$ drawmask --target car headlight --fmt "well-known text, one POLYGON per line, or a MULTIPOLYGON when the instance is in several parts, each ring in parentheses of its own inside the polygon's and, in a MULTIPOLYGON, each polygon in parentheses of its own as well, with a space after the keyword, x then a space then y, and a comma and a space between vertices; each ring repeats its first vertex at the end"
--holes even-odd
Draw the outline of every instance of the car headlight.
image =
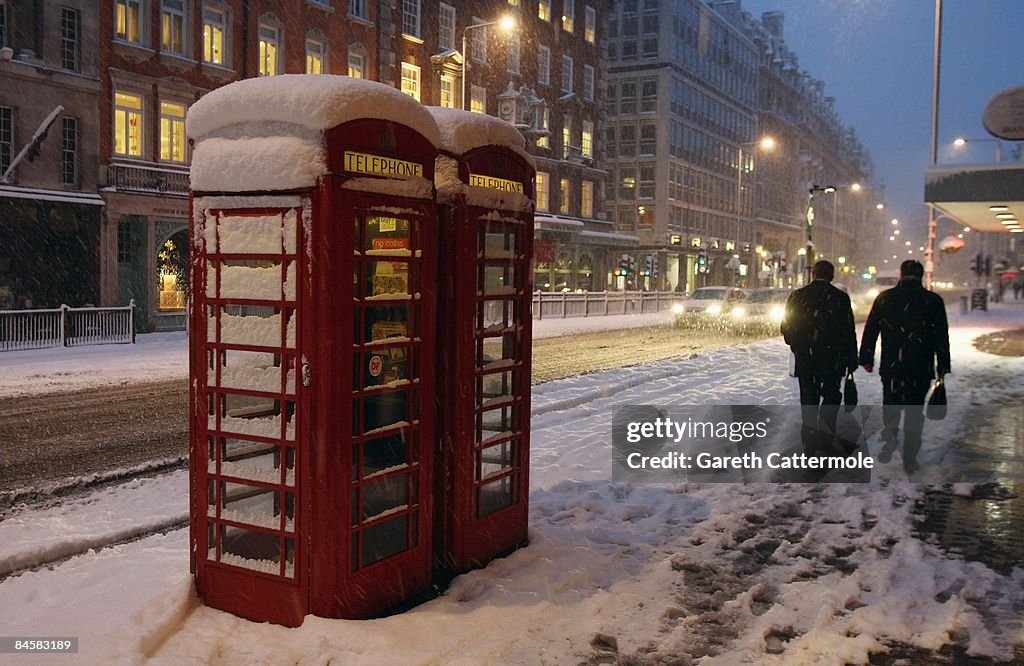
POLYGON ((722 306, 718 304, 713 304, 708 307, 706 311, 708 314, 715 315, 721 314, 722 310, 722 306))
POLYGON ((873 299, 878 296, 879 292, 880 291, 876 288, 872 288, 867 292, 867 296, 872 299, 873 299))
POLYGON ((771 309, 770 314, 771 318, 776 321, 783 321, 785 314, 785 308, 781 306, 775 306, 771 309))
POLYGON ((747 312, 746 308, 742 306, 737 306, 732 309, 732 316, 737 319, 742 318, 746 316, 747 312))
POLYGON ((685 307, 680 303, 676 303, 672 305, 672 312, 677 315, 681 314, 685 311, 685 307))

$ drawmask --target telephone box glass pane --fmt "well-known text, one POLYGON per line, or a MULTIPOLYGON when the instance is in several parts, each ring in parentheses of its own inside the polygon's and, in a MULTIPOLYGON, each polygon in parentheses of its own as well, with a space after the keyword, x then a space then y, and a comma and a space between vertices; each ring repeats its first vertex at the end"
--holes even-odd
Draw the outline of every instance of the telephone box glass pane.
POLYGON ((482 375, 478 381, 478 389, 477 404, 481 404, 485 400, 517 395, 516 387, 518 371, 505 371, 482 375))
MULTIPOLYGON (((414 280, 416 272, 409 270, 409 261, 369 261, 362 265, 365 277, 360 286, 360 290, 356 292, 356 297, 369 300, 410 299, 418 290, 414 280)), ((361 266, 356 266, 354 270, 359 271, 361 266)))
MULTIPOLYGON (((276 353, 230 350, 222 350, 220 354, 221 363, 219 387, 279 393, 282 387, 281 374, 282 355, 276 353)), ((286 360, 287 368, 287 383, 285 389, 288 393, 294 393, 294 356, 287 356, 286 360)), ((211 386, 217 385, 215 376, 211 373, 207 383, 211 386)))
POLYGON ((515 293, 518 287, 516 280, 516 273, 512 264, 500 264, 498 265, 486 265, 482 267, 482 283, 479 288, 484 294, 490 296, 511 295, 515 293))
POLYGON ((386 436, 375 438, 362 443, 362 466, 360 479, 377 473, 404 465, 410 462, 408 447, 409 436, 405 433, 397 433, 386 436))
POLYGON ((361 521, 368 522, 394 510, 407 508, 409 503, 408 492, 408 474, 398 474, 400 475, 377 479, 364 483, 361 489, 362 500, 361 521))
POLYGON ((478 417, 481 431, 479 441, 484 441, 502 433, 512 432, 516 430, 515 407, 509 405, 496 409, 489 410, 484 412, 478 417))
POLYGON ((514 502, 514 477, 507 476, 482 485, 478 490, 478 516, 483 517, 509 506, 514 502))
MULTIPOLYGON (((288 278, 295 280, 293 276, 285 276, 282 272, 282 262, 269 259, 233 259, 216 262, 208 262, 209 272, 207 287, 207 296, 228 299, 247 299, 280 301, 288 278)), ((289 298, 294 299, 294 292, 289 298)))
POLYGON ((389 340, 400 342, 409 339, 408 322, 409 313, 407 304, 370 307, 365 308, 365 320, 364 339, 366 343, 389 340))
MULTIPOLYGON (((282 438, 282 424, 281 401, 262 397, 242 396, 231 394, 220 394, 220 430, 238 435, 246 435, 278 439, 282 438)), ((289 440, 294 439, 294 402, 286 400, 285 427, 284 437, 289 440)), ((212 416, 209 427, 215 427, 212 416)))
POLYGON ((257 306, 225 305, 220 308, 219 316, 220 324, 220 342, 227 344, 272 347, 295 347, 295 320, 292 309, 288 308, 283 309, 270 306, 257 306), (282 319, 287 327, 282 329, 282 319))
MULTIPOLYGON (((276 484, 281 484, 281 466, 282 462, 281 447, 278 445, 232 438, 222 438, 222 457, 221 474, 238 478, 276 484)), ((294 486, 294 450, 288 448, 284 484, 294 486)))
POLYGON ((518 334, 514 333, 507 333, 500 336, 480 339, 477 343, 477 366, 485 370, 492 369, 496 370, 502 367, 510 365, 519 358, 518 334))
POLYGON ((406 219, 382 216, 367 216, 362 246, 363 252, 368 255, 411 256, 413 248, 410 244, 411 227, 415 224, 406 219))
POLYGON ((409 548, 408 529, 409 517, 407 514, 366 528, 362 531, 362 565, 366 566, 401 552, 409 548))
POLYGON ((478 453, 477 477, 478 481, 511 468, 514 460, 514 441, 509 440, 499 444, 481 449, 478 453))
MULTIPOLYGON (((232 565, 279 576, 281 552, 280 539, 277 535, 256 532, 238 527, 222 525, 220 534, 221 544, 221 562, 232 565)), ((286 575, 291 576, 294 570, 290 562, 286 567, 286 575)))
POLYGON ((485 230, 481 230, 479 240, 479 249, 487 259, 505 259, 514 257, 517 253, 517 240, 515 228, 490 222, 485 230))
MULTIPOLYGON (((392 347, 388 346, 366 352, 357 352, 354 356, 355 369, 362 368, 363 380, 363 387, 370 388, 388 384, 399 385, 394 383, 409 379, 407 363, 409 351, 406 346, 392 347)), ((359 384, 355 383, 354 388, 359 390, 359 384)))
MULTIPOLYGON (((221 519, 233 521, 277 530, 281 528, 280 518, 281 510, 281 494, 277 491, 245 484, 221 482, 221 519)), ((294 528, 294 504, 286 499, 285 507, 286 517, 285 529, 291 532, 294 528)))
POLYGON ((409 395, 406 391, 400 391, 378 395, 368 395, 363 400, 363 432, 367 433, 408 421, 407 417, 408 411, 407 407, 409 395))

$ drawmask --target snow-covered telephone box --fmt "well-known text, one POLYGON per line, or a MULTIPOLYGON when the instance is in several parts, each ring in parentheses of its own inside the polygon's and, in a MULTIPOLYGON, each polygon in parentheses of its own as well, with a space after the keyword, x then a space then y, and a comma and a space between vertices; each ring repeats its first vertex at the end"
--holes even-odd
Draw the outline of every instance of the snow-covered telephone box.
POLYGON ((495 557, 527 542, 532 322, 531 316, 534 166, 524 147, 523 137, 513 125, 488 115, 431 107, 442 136, 436 173, 439 207, 440 242, 439 285, 442 294, 439 324, 452 342, 439 348, 440 407, 441 456, 436 465, 439 503, 435 514, 435 564, 444 575, 457 574, 483 565, 495 557))
POLYGON ((191 338, 191 557, 199 594, 206 604, 255 620, 297 626, 308 613, 329 617, 364 618, 405 601, 428 588, 431 577, 436 277, 436 208, 433 183, 439 133, 431 114, 413 99, 385 85, 346 77, 289 75, 240 81, 209 93, 190 109, 187 129, 193 142, 190 330, 191 338))

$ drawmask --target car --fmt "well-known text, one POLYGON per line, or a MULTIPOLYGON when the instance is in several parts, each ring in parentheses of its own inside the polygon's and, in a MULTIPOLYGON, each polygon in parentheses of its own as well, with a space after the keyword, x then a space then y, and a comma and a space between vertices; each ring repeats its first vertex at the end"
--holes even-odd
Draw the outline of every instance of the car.
POLYGON ((727 327, 732 309, 746 299, 746 292, 739 288, 723 286, 708 286, 697 289, 684 300, 676 304, 673 309, 676 314, 676 325, 681 326, 702 326, 727 327))
POLYGON ((788 288, 774 288, 770 287, 751 290, 744 302, 735 304, 731 309, 730 314, 732 329, 738 333, 779 334, 779 328, 785 313, 785 304, 792 291, 788 288))

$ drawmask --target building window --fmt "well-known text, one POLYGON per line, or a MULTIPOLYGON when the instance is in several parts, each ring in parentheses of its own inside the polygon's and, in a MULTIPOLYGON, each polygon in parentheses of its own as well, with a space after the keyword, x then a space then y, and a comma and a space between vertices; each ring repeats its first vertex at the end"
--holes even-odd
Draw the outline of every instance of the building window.
POLYGON ((584 180, 581 185, 581 207, 580 211, 581 217, 588 218, 593 217, 594 186, 593 182, 584 180))
POLYGON ((536 172, 536 207, 538 211, 549 211, 549 174, 545 172, 536 172))
POLYGON ((365 78, 365 57, 361 54, 350 50, 348 56, 348 76, 354 78, 365 78))
POLYGON ((483 86, 471 85, 470 112, 486 113, 487 90, 483 86))
POLYGON ((143 153, 142 146, 143 128, 142 97, 120 92, 115 92, 114 125, 115 142, 114 151, 117 155, 133 157, 141 157, 143 153))
POLYGON ((536 143, 537 147, 550 148, 550 140, 548 131, 549 129, 549 109, 545 106, 542 110, 540 120, 539 129, 544 130, 544 134, 538 136, 536 143))
POLYGON ((280 30, 273 26, 265 24, 260 24, 259 29, 259 76, 271 76, 279 74, 279 52, 281 48, 280 39, 280 30))
POLYGON ((560 181, 560 203, 559 212, 562 214, 570 214, 570 181, 566 178, 562 178, 560 181))
POLYGON ((520 74, 520 39, 518 33, 514 33, 508 36, 507 47, 507 71, 514 74, 520 74))
POLYGON ((455 76, 450 74, 442 74, 440 78, 440 106, 446 108, 455 108, 456 94, 455 90, 456 84, 455 76))
POLYGON ((572 121, 570 117, 566 117, 564 120, 562 136, 563 152, 563 158, 568 158, 570 154, 571 140, 572 121))
POLYGON ((595 71, 593 67, 589 65, 584 65, 583 96, 585 100, 593 101, 594 97, 595 77, 595 71))
POLYGON ((657 127, 655 122, 643 122, 640 127, 640 132, 639 153, 642 155, 656 155, 656 137, 657 127))
POLYGON ((12 159, 12 151, 14 139, 13 108, 9 107, 0 107, 0 175, 6 172, 10 166, 12 159))
POLYGON ((540 84, 548 85, 550 82, 550 48, 540 45, 538 48, 538 72, 537 77, 540 84))
POLYGON ((359 19, 368 20, 367 4, 366 0, 350 0, 349 5, 348 15, 359 19))
POLYGON ((562 90, 565 92, 572 92, 573 76, 573 61, 572 57, 563 55, 562 72, 562 90))
POLYGON ((619 128, 619 136, 618 151, 620 156, 627 157, 636 156, 636 145, 637 141, 636 126, 634 123, 622 123, 619 128))
POLYGON ((586 41, 592 44, 595 43, 596 35, 596 12, 593 7, 587 6, 585 9, 585 29, 584 36, 586 41))
POLYGON ((205 62, 224 66, 224 47, 227 21, 224 12, 214 9, 205 9, 203 13, 203 27, 204 43, 203 58, 205 62))
POLYGON ((142 40, 142 0, 116 0, 115 9, 115 33, 117 39, 140 44, 142 40))
POLYGON ((420 102, 420 67, 403 62, 401 68, 401 91, 420 102))
POLYGON ((181 163, 185 162, 185 119, 186 107, 181 104, 162 101, 160 105, 160 157, 161 161, 177 162, 181 163))
POLYGON ((161 42, 163 51, 181 54, 185 54, 185 9, 184 0, 162 0, 161 17, 161 42))
POLYGON ((323 74, 325 67, 325 47, 322 41, 314 39, 306 38, 306 74, 323 74))
MULTIPOLYGON (((488 37, 488 28, 484 27, 475 29, 471 31, 471 52, 473 60, 482 63, 487 63, 488 37)), ((478 25, 486 22, 482 19, 474 17, 473 24, 478 25)))
POLYGON ((79 71, 80 53, 80 15, 78 11, 64 6, 61 10, 61 48, 62 68, 73 71, 79 71))
POLYGON ((639 197, 643 199, 650 199, 655 197, 655 166, 652 164, 640 165, 640 170, 639 197))
POLYGON ((593 158, 593 122, 585 119, 582 124, 581 145, 581 153, 584 158, 593 158))
POLYGON ((403 0, 402 4, 403 12, 403 34, 418 38, 421 36, 420 25, 420 0, 403 0))
POLYGON ((79 173, 78 162, 78 119, 64 117, 62 121, 62 183, 66 185, 77 185, 79 173))
POLYGON ((574 0, 563 0, 562 28, 566 31, 572 33, 574 29, 574 0))
POLYGON ((656 79, 649 79, 641 82, 641 93, 640 110, 642 113, 653 112, 657 111, 657 94, 658 84, 656 79))
POLYGON ((117 232, 117 253, 118 263, 123 264, 131 263, 132 259, 132 232, 130 220, 122 218, 118 223, 117 232))
POLYGON ((0 47, 3 47, 7 45, 7 40, 6 36, 7 32, 7 14, 6 3, 0 1, 0 47))
POLYGON ((539 0, 538 5, 538 17, 543 20, 550 22, 551 20, 551 0, 539 0))
POLYGON ((636 187, 635 167, 626 165, 619 167, 619 199, 635 199, 636 187))
POLYGON ((439 33, 438 40, 440 49, 445 50, 450 50, 455 48, 456 40, 456 9, 452 6, 444 3, 440 3, 439 8, 439 33))

